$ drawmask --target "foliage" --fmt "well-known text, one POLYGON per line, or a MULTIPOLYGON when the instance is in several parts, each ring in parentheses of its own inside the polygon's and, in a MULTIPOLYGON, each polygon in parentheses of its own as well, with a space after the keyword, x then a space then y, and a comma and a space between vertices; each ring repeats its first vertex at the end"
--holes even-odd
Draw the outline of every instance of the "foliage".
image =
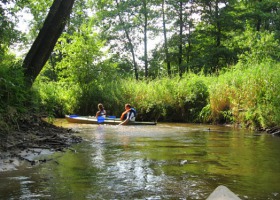
POLYGON ((22 69, 20 61, 15 59, 15 57, 11 55, 5 55, 1 63, 0 72, 0 121, 1 126, 0 127, 0 132, 7 132, 10 126, 17 126, 18 122, 24 114, 30 112, 28 111, 34 110, 33 107, 35 101, 36 103, 36 97, 33 92, 26 87, 22 69))
POLYGON ((163 32, 161 1, 147 1, 148 7, 144 10, 143 1, 76 1, 71 17, 52 54, 33 87, 37 94, 25 89, 23 73, 19 61, 9 53, 12 45, 19 41, 23 43, 22 33, 16 32, 17 13, 25 9, 35 18, 29 23, 31 39, 35 37, 42 25, 48 9, 53 1, 27 1, 17 0, 14 7, 5 6, 6 1, 0 1, 0 87, 0 119, 1 127, 7 127, 3 124, 5 119, 16 120, 18 113, 27 113, 32 108, 51 117, 61 117, 65 114, 95 115, 98 103, 103 103, 109 114, 119 116, 125 103, 130 103, 137 108, 138 120, 154 120, 184 122, 237 123, 247 127, 268 127, 280 124, 279 84, 279 29, 279 3, 274 0, 256 1, 217 0, 213 1, 198 0, 194 1, 165 1, 165 6, 167 43, 161 40, 163 32), (143 43, 148 43, 160 37, 160 42, 148 55, 143 57, 143 43), (168 48, 172 75, 168 77, 166 54, 164 47, 168 48), (144 78, 143 61, 148 62, 150 76, 144 78), (148 17, 147 30, 144 29, 144 16, 148 17), (136 82, 136 70, 138 68, 140 77, 136 82), (201 20, 194 20, 194 14, 199 16, 201 20), (144 42, 145 30, 148 37, 144 42), (186 73, 178 75, 182 70, 186 73))
POLYGON ((3 1, 3 3, 2 0, 0 2, 0 61, 1 63, 4 58, 6 53, 7 54, 8 53, 10 45, 11 45, 16 42, 20 41, 22 34, 18 31, 15 29, 17 17, 16 16, 16 12, 6 4, 9 4, 9 2, 3 1))
POLYGON ((280 86, 279 77, 279 64, 272 62, 265 62, 267 63, 256 64, 245 67, 244 65, 240 64, 216 78, 215 78, 209 88, 210 98, 209 106, 211 111, 210 121, 223 122, 232 122, 253 128, 260 127, 269 127, 277 125, 280 123, 280 117, 279 90, 280 86))
POLYGON ((251 27, 247 26, 247 28, 245 32, 241 35, 234 37, 235 44, 241 49, 242 49, 242 53, 239 54, 239 61, 245 63, 259 63, 273 61, 280 61, 280 51, 279 42, 275 37, 274 33, 271 33, 267 31, 259 32, 257 32, 253 31, 251 27))
POLYGON ((0 91, 0 110, 2 111, 9 106, 11 107, 15 107, 20 108, 23 112, 24 108, 24 107, 28 100, 27 101, 28 96, 25 88, 24 79, 21 66, 20 65, 20 61, 16 61, 14 57, 12 55, 8 55, 1 61, 0 74, 1 74, 0 79, 1 90, 0 91))
MULTIPOLYGON (((136 108, 139 120, 151 120, 176 121, 189 122, 198 120, 198 115, 200 111, 206 104, 208 95, 207 88, 202 77, 194 75, 189 75, 182 79, 178 77, 173 79, 165 78, 147 81, 138 81, 131 79, 122 80, 117 83, 118 87, 114 92, 115 95, 118 95, 115 102, 122 110, 125 103, 130 103, 136 108), (118 91, 118 94, 115 92, 118 91)), ((117 113, 121 113, 120 109, 117 113)))

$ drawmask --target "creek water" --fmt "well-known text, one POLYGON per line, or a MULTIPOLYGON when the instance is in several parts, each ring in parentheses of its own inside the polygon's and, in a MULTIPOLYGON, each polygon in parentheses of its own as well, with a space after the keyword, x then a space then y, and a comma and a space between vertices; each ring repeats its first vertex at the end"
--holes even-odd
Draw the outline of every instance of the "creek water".
POLYGON ((84 142, 72 146, 70 150, 53 154, 48 156, 49 161, 37 166, 23 166, 16 171, 0 172, 0 199, 65 199, 69 200, 98 199, 206 199, 217 186, 222 185, 227 187, 242 199, 254 199, 258 200, 269 199, 280 199, 280 138, 264 133, 255 133, 247 131, 234 129, 229 127, 191 124, 170 124, 160 123, 155 126, 122 126, 69 124, 62 120, 58 120, 56 124, 78 130, 78 134, 84 138, 84 142))

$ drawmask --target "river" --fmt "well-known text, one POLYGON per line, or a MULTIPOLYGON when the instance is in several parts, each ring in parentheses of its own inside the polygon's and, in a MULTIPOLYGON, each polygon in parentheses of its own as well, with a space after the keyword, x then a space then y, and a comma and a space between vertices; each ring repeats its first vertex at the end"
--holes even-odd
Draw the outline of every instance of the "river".
POLYGON ((80 131, 76 133, 84 138, 83 142, 75 145, 65 152, 58 152, 47 156, 48 162, 35 166, 23 166, 16 171, 0 172, 0 199, 29 199, 65 199, 70 200, 99 199, 206 199, 217 186, 222 185, 227 187, 242 199, 253 199, 257 200, 272 199, 280 199, 280 138, 264 133, 258 133, 242 130, 237 130, 230 127, 194 124, 160 123, 155 126, 122 126, 69 124, 62 120, 58 120, 56 124, 80 131))

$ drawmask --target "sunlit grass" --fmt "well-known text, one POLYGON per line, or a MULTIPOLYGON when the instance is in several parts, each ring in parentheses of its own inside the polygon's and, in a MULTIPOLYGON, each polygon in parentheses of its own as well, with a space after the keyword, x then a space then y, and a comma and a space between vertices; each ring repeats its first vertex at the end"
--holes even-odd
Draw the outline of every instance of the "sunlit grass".
POLYGON ((116 78, 115 80, 102 83, 96 80, 90 82, 82 85, 72 84, 43 83, 39 88, 41 101, 45 108, 54 112, 74 113, 92 115, 97 111, 97 104, 102 102, 111 115, 119 116, 124 109, 124 104, 129 103, 136 108, 138 115, 138 120, 155 120, 175 122, 196 122, 219 123, 231 123, 253 128, 260 127, 268 127, 280 124, 280 103, 279 99, 280 89, 280 69, 279 64, 266 63, 248 66, 238 65, 226 71, 221 72, 219 76, 206 76, 204 75, 186 74, 182 77, 177 77, 171 78, 167 77, 150 80, 136 80, 132 78, 120 79, 116 78))
POLYGON ((280 84, 279 77, 280 71, 279 64, 268 63, 266 64, 262 64, 246 67, 238 66, 231 70, 226 72, 218 77, 215 84, 210 85, 209 89, 210 97, 211 117, 213 121, 226 121, 243 124, 244 126, 251 127, 265 127, 277 125, 280 121, 279 114, 280 109, 279 100, 280 84))

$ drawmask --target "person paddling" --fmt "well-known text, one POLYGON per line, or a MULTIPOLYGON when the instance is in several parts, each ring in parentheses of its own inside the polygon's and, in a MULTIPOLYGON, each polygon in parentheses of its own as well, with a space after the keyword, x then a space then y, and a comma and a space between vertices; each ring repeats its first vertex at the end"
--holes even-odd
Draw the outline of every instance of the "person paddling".
POLYGON ((133 108, 132 107, 130 104, 125 104, 125 110, 122 114, 120 118, 121 121, 122 119, 122 122, 118 125, 125 125, 129 123, 130 122, 131 122, 135 121, 136 115, 136 110, 133 108))

